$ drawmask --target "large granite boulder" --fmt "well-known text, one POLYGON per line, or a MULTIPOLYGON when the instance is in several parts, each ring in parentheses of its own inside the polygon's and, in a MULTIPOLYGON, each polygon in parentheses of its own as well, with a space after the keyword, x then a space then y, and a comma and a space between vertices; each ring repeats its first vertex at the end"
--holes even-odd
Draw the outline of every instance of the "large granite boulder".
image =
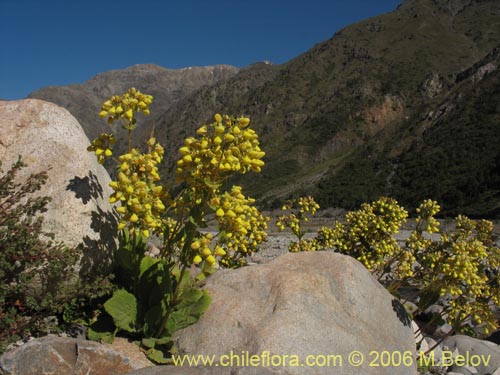
POLYGON ((199 322, 176 333, 175 340, 180 353, 222 356, 240 355, 240 365, 254 354, 262 358, 260 365, 268 366, 287 374, 376 374, 409 375, 417 373, 415 364, 411 364, 415 351, 415 343, 410 320, 399 302, 384 289, 360 263, 352 258, 330 252, 291 253, 280 256, 268 263, 235 270, 219 271, 207 280, 206 287, 212 297, 212 303, 199 322), (403 359, 404 353, 410 366, 404 366, 403 359))
POLYGON ((446 337, 442 344, 446 348, 445 355, 441 354, 442 358, 447 365, 451 367, 451 371, 461 374, 469 375, 470 374, 484 375, 495 374, 500 374, 500 346, 494 343, 488 341, 480 340, 468 336, 460 335, 446 337))
POLYGON ((0 357, 0 375, 31 375, 48 374, 61 375, 65 374, 78 375, 114 375, 123 374, 133 370, 153 365, 144 358, 131 358, 118 351, 113 350, 112 346, 91 341, 53 336, 48 336, 36 339, 6 353, 0 357))
POLYGON ((45 214, 44 231, 54 233, 57 241, 62 241, 70 246, 80 246, 83 254, 81 262, 82 271, 87 271, 97 265, 102 268, 107 268, 115 243, 113 238, 116 222, 108 199, 111 189, 108 185, 110 181, 110 177, 104 168, 98 164, 94 155, 86 151, 89 141, 80 125, 68 111, 54 104, 38 100, 30 99, 17 101, 0 101, 0 156, 3 171, 8 170, 20 155, 27 165, 18 176, 19 181, 24 181, 29 174, 48 170, 48 180, 38 194, 52 198, 45 214))

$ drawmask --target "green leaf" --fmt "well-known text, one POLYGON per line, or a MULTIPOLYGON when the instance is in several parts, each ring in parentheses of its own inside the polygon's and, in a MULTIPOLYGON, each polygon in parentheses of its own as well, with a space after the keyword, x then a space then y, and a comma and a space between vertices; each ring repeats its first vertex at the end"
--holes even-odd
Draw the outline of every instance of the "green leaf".
POLYGON ((111 317, 105 314, 105 315, 101 317, 95 322, 91 324, 87 331, 87 338, 94 341, 101 341, 107 343, 112 343, 114 340, 116 328, 111 317))
POLYGON ((213 189, 219 189, 222 185, 222 183, 220 182, 213 182, 208 179, 204 179, 204 181, 205 185, 213 189))
POLYGON ((141 344, 145 347, 150 348, 150 349, 155 347, 157 340, 158 339, 152 338, 144 338, 141 340, 141 344))
POLYGON ((226 243, 227 243, 228 238, 227 236, 227 232, 223 230, 219 232, 219 242, 223 244, 226 243))
POLYGON ((117 265, 125 270, 130 271, 132 271, 133 267, 133 264, 132 255, 131 251, 124 247, 121 247, 116 250, 115 254, 115 258, 117 265))
POLYGON ((115 253, 115 259, 118 266, 129 272, 133 270, 132 247, 129 230, 123 229, 119 235, 119 245, 117 250, 115 253))
POLYGON ((208 291, 195 288, 190 288, 182 293, 181 298, 181 302, 176 308, 183 310, 190 315, 197 316, 201 316, 201 314, 207 310, 211 302, 211 298, 208 291))
POLYGON ((176 279, 178 284, 177 287, 177 288, 182 290, 183 289, 187 288, 192 282, 190 275, 190 273, 188 269, 185 269, 185 270, 182 276, 182 279, 180 279, 181 275, 180 272, 175 274, 176 279))
POLYGON ((173 343, 171 336, 167 335, 166 335, 161 338, 156 339, 156 343, 158 347, 160 345, 164 346, 168 346, 170 347, 174 344, 173 343))
POLYGON ((112 318, 117 328, 131 333, 136 332, 138 310, 137 301, 134 295, 123 289, 114 292, 113 296, 103 304, 106 311, 112 318))
POLYGON ((140 262, 139 277, 142 277, 143 274, 153 266, 160 261, 158 260, 160 259, 156 259, 149 256, 145 256, 140 262))
POLYGON ((176 331, 191 325, 197 322, 200 318, 188 315, 182 310, 178 311, 175 311, 171 313, 167 321, 166 327, 168 332, 172 334, 176 331))
POLYGON ((217 270, 212 266, 208 265, 205 261, 201 271, 195 278, 195 280, 196 282, 200 282, 204 280, 209 276, 216 272, 217 270))
POLYGON ((115 336, 113 332, 99 332, 95 331, 90 328, 88 328, 87 332, 87 336, 89 340, 107 343, 108 344, 112 344, 114 340, 115 336))
POLYGON ((180 297, 181 302, 176 306, 174 311, 170 315, 167 321, 167 329, 171 334, 178 330, 186 327, 198 321, 203 312, 207 310, 211 302, 211 298, 207 291, 194 288, 190 288, 183 292, 180 297))
POLYGON ((145 308, 158 304, 159 301, 168 300, 172 290, 172 283, 171 276, 168 265, 167 265, 165 260, 156 260, 148 269, 147 266, 148 260, 144 261, 140 262, 144 268, 144 272, 140 275, 138 294, 141 303, 145 304, 145 308))
POLYGON ((155 349, 152 349, 148 351, 147 350, 146 354, 148 358, 149 359, 155 363, 160 364, 165 364, 169 362, 169 359, 164 357, 164 356, 163 352, 155 349))
POLYGON ((153 306, 148 310, 144 316, 144 322, 143 331, 145 335, 150 336, 155 334, 158 328, 158 327, 166 313, 165 305, 158 304, 153 306))
POLYGON ((140 232, 136 232, 135 239, 135 243, 136 249, 139 253, 140 254, 144 254, 145 251, 147 246, 147 238, 140 232))
POLYGON ((194 206, 190 211, 189 221, 196 226, 202 228, 206 228, 207 226, 206 222, 204 221, 203 214, 203 207, 201 204, 197 204, 199 205, 194 206))
POLYGON ((130 234, 128 230, 129 229, 123 229, 120 233, 119 237, 120 245, 125 245, 130 244, 130 234))

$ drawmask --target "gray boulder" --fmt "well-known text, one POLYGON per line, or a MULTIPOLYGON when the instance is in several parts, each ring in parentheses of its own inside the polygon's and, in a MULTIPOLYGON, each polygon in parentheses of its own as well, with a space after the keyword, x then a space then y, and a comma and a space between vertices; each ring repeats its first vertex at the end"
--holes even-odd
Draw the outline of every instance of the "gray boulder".
POLYGON ((352 258, 330 252, 292 253, 283 255, 266 264, 247 267, 236 270, 219 271, 207 280, 206 287, 212 297, 212 303, 199 322, 176 333, 175 340, 180 353, 211 355, 240 355, 240 365, 244 363, 244 356, 261 355, 261 365, 294 374, 337 374, 341 375, 366 373, 375 374, 416 374, 416 366, 390 366, 406 353, 415 355, 415 343, 410 321, 402 306, 372 276, 362 264, 352 258), (394 358, 387 367, 382 364, 382 352, 394 358), (349 364, 349 357, 353 361, 363 358, 361 366, 349 364))
POLYGON ((7 170, 20 156, 27 166, 18 177, 21 182, 32 173, 48 170, 48 180, 39 193, 43 196, 50 196, 52 200, 44 217, 44 230, 55 234, 56 241, 61 241, 70 246, 80 246, 82 250, 81 268, 86 271, 97 266, 104 270, 109 264, 110 254, 115 246, 114 236, 116 224, 108 198, 112 191, 109 186, 110 178, 106 171, 96 160, 95 156, 86 150, 89 141, 80 125, 68 111, 54 104, 33 99, 15 101, 0 101, 0 129, 2 133, 0 144, 0 156, 3 171, 7 170))
POLYGON ((0 356, 0 374, 7 375, 71 374, 76 375, 107 375, 122 374, 146 366, 142 361, 133 360, 105 345, 90 341, 52 336, 46 336, 29 342, 0 356))
MULTIPOLYGON (((449 368, 453 371, 462 374, 467 374, 487 375, 492 374, 500 369, 500 346, 488 341, 480 340, 467 336, 461 335, 457 335, 446 338, 442 343, 444 347, 448 349, 447 353, 452 352, 458 352, 459 357, 455 357, 447 361, 454 364, 449 368)), ((447 358, 451 356, 449 354, 447 358)))

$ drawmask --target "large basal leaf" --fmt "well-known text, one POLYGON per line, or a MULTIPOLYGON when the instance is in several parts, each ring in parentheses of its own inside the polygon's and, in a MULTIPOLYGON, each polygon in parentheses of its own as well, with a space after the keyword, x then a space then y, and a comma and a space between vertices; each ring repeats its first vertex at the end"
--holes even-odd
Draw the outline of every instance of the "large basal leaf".
POLYGON ((138 309, 137 301, 134 295, 123 289, 115 291, 112 297, 103 304, 106 311, 113 319, 115 325, 118 329, 133 333, 136 332, 138 309))
POLYGON ((147 357, 153 362, 159 364, 166 364, 170 362, 168 358, 165 358, 165 357, 162 351, 154 349, 151 349, 146 352, 147 357))
POLYGON ((168 300, 172 290, 171 276, 168 264, 164 261, 160 260, 155 260, 146 256, 141 262, 141 273, 139 283, 138 296, 144 309, 157 304, 163 300, 168 300))
POLYGON ((207 264, 209 263, 204 262, 204 264, 200 273, 196 276, 194 280, 199 283, 200 282, 204 280, 209 276, 213 274, 218 270, 207 264))
POLYGON ((89 340, 111 344, 113 343, 115 336, 113 332, 101 332, 95 331, 91 328, 88 328, 87 333, 87 337, 89 340))
POLYGON ((116 328, 111 317, 104 314, 104 316, 100 318, 89 327, 87 331, 87 338, 91 340, 96 341, 107 343, 111 344, 114 340, 116 328))
POLYGON ((181 310, 179 311, 173 311, 170 315, 167 321, 167 326, 166 326, 168 333, 172 334, 176 331, 191 325, 195 323, 199 320, 199 317, 191 316, 192 315, 187 315, 185 311, 181 310))
POLYGON ((192 280, 190 276, 190 271, 186 268, 183 273, 182 274, 180 269, 176 264, 172 269, 171 272, 177 282, 177 288, 180 289, 187 289, 190 285, 192 282, 192 280), (180 279, 181 277, 181 273, 182 275, 182 280, 180 279))
POLYGON ((138 253, 142 256, 145 252, 147 248, 147 238, 139 232, 140 233, 136 233, 135 238, 135 248, 138 253))
POLYGON ((166 313, 165 305, 158 304, 153 306, 145 313, 144 318, 143 333, 147 336, 154 336, 157 331, 166 313))
POLYGON ((143 338, 141 341, 141 343, 144 347, 149 348, 151 349, 155 347, 156 343, 157 340, 154 338, 143 338))
POLYGON ((125 270, 129 272, 133 270, 132 248, 132 244, 130 234, 128 229, 123 229, 119 234, 119 244, 118 248, 115 253, 115 260, 118 266, 125 270))
POLYGON ((170 315, 167 321, 167 329, 171 334, 178 330, 186 327, 197 322, 202 314, 207 310, 211 302, 211 298, 207 291, 194 288, 191 288, 184 291, 181 296, 181 302, 176 306, 174 311, 170 315))
POLYGON ((133 270, 133 265, 132 254, 130 250, 125 247, 121 247, 115 251, 115 259, 118 266, 125 270, 129 271, 129 272, 133 270))
POLYGON ((146 256, 141 260, 140 265, 139 273, 140 271, 139 277, 141 277, 144 273, 145 272, 157 263, 159 262, 159 259, 156 259, 149 256, 146 256))

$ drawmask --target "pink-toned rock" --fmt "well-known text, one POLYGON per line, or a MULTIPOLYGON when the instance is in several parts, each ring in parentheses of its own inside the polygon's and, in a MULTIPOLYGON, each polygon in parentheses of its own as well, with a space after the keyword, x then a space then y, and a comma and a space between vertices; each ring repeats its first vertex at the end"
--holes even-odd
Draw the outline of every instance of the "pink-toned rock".
POLYGON ((199 322, 180 331, 175 334, 176 344, 181 353, 211 355, 216 356, 245 353, 259 356, 266 352, 283 362, 272 367, 290 374, 333 374, 341 375, 374 374, 409 375, 417 373, 415 365, 403 365, 403 355, 407 356, 406 364, 412 361, 415 350, 415 343, 410 321, 402 305, 377 282, 361 263, 352 258, 330 252, 287 253, 265 264, 218 272, 207 279, 206 288, 212 296, 212 303, 199 322), (356 351, 357 360, 363 360, 359 367, 349 363, 349 355, 356 351), (387 355, 399 358, 396 362, 383 361, 375 355, 387 355), (306 366, 308 356, 318 356, 317 366, 306 366), (329 366, 324 362, 329 355, 334 356, 329 366), (301 362, 291 364, 292 356, 297 356, 301 362), (379 368, 370 364, 379 364, 379 368))
POLYGON ((123 374, 144 367, 143 362, 138 362, 116 351, 112 350, 109 346, 90 341, 52 336, 46 336, 29 342, 15 349, 4 354, 0 359, 0 373, 7 375, 38 375, 43 374, 66 375, 113 375, 123 374))
POLYGON ((146 355, 142 349, 137 345, 131 342, 125 338, 120 337, 116 337, 112 344, 107 344, 109 348, 115 351, 120 353, 128 358, 142 368, 154 366, 154 363, 148 360, 146 355))
MULTIPOLYGON (((48 180, 39 194, 53 198, 45 214, 44 231, 55 233, 57 241, 61 241, 71 246, 81 246, 83 254, 82 267, 89 268, 96 264, 100 266, 106 265, 115 243, 113 237, 114 233, 113 226, 115 221, 108 199, 111 189, 108 185, 110 181, 109 175, 103 167, 98 164, 94 155, 86 151, 89 141, 80 125, 68 111, 54 104, 34 99, 16 101, 0 101, 0 156, 3 171, 8 170, 20 155, 27 167, 22 170, 18 177, 23 182, 30 174, 48 170, 48 180)), ((96 121, 100 120, 96 114, 96 121)))

